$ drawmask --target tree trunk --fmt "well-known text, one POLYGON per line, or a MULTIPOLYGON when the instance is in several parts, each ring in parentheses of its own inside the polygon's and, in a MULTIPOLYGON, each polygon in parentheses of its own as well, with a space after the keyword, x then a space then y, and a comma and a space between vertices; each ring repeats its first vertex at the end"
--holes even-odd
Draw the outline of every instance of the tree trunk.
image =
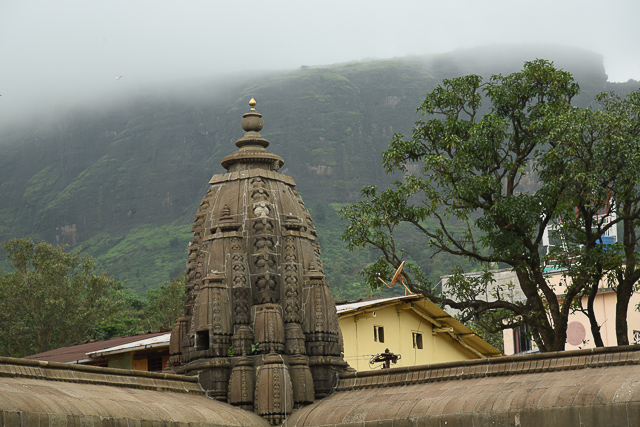
POLYGON ((618 287, 616 306, 616 317, 615 322, 617 345, 629 345, 628 334, 628 327, 627 318, 628 306, 633 289, 633 283, 630 287, 632 292, 627 291, 628 280, 625 276, 623 280, 624 285, 623 287, 621 282, 618 287))
POLYGON ((628 220, 631 216, 630 208, 630 204, 626 203, 623 208, 623 213, 625 217, 623 221, 623 242, 625 253, 625 264, 624 268, 620 267, 617 277, 618 284, 617 288, 616 315, 615 323, 616 327, 616 336, 618 345, 629 345, 627 319, 629 302, 633 292, 634 285, 639 277, 638 270, 636 266, 636 257, 635 248, 637 239, 634 227, 634 221, 628 220))
POLYGON ((600 326, 597 321, 594 310, 594 303, 598 292, 598 288, 599 284, 595 284, 590 291, 588 296, 587 307, 587 313, 586 313, 590 323, 590 327, 594 340, 594 344, 598 347, 604 347, 604 345, 600 330, 600 326))

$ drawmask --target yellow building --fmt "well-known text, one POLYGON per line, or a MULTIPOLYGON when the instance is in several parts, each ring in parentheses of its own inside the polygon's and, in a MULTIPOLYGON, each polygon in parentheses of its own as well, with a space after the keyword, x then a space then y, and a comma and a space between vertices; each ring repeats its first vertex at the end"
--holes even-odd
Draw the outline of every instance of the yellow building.
POLYGON ((339 324, 343 335, 345 360, 357 371, 363 371, 381 368, 381 363, 369 363, 374 355, 384 353, 386 349, 401 357, 393 367, 420 365, 500 356, 501 353, 435 304, 419 295, 405 295, 407 296, 390 297, 337 305, 339 324))

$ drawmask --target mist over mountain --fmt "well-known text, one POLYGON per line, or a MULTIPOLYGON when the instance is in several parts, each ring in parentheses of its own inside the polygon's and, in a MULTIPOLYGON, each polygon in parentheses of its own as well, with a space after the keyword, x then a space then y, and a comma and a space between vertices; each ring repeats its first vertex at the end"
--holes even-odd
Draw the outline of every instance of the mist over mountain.
MULTIPOLYGON (((347 254, 339 238, 341 227, 335 211, 341 204, 355 201, 364 185, 386 185, 394 178, 383 174, 380 157, 395 132, 408 134, 417 118, 416 110, 426 95, 444 78, 474 73, 487 78, 496 73, 506 74, 521 69, 524 61, 539 58, 553 60, 556 66, 572 72, 582 89, 575 105, 588 106, 602 90, 614 90, 624 95, 640 86, 640 82, 608 83, 601 55, 585 50, 555 46, 523 45, 459 50, 444 54, 373 61, 362 61, 281 71, 270 71, 153 86, 110 97, 100 97, 52 117, 38 116, 0 129, 0 240, 21 236, 79 247, 96 257, 101 267, 140 292, 178 274, 184 269, 193 216, 213 174, 226 172, 220 165, 221 159, 237 149, 233 143, 243 135, 239 120, 248 109, 248 101, 253 96, 266 123, 261 135, 271 142, 269 149, 286 160, 281 172, 292 176, 312 213, 321 237, 326 272, 335 292, 350 296, 346 288, 357 281, 357 265, 367 262, 369 253, 347 254)), ((438 268, 431 266, 434 275, 447 273, 448 264, 440 262, 438 268)))

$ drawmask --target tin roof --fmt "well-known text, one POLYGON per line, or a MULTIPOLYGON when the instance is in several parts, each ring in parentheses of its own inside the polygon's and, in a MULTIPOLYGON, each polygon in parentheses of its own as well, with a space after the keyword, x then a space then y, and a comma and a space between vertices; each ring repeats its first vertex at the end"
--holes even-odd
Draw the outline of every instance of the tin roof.
POLYGON ((97 357, 145 349, 158 347, 169 346, 171 332, 168 332, 163 334, 140 340, 115 346, 100 350, 95 351, 87 354, 91 357, 97 357))
POLYGON ((54 362, 71 363, 83 363, 92 360, 90 353, 100 352, 102 350, 109 349, 165 335, 168 334, 164 332, 144 334, 126 337, 115 337, 107 340, 97 341, 72 346, 64 347, 24 357, 26 359, 54 362))
POLYGON ((352 302, 340 303, 336 302, 336 307, 338 315, 362 308, 368 307, 372 307, 378 305, 384 304, 395 301, 399 301, 409 299, 422 298, 421 296, 414 294, 399 296, 379 298, 374 299, 362 300, 352 302))
POLYGON ((484 340, 470 329, 430 300, 421 295, 411 294, 409 295, 382 298, 339 304, 336 305, 337 313, 339 318, 343 317, 356 315, 360 312, 372 311, 377 307, 392 305, 408 304, 408 308, 410 308, 419 315, 431 322, 435 327, 448 334, 460 344, 475 353, 480 357, 495 357, 503 355, 500 351, 484 340))

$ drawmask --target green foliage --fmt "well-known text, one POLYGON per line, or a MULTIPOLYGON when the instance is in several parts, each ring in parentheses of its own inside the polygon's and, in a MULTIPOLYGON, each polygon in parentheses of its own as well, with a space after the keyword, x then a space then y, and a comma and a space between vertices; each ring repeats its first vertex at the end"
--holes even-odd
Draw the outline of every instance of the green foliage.
POLYGON ((251 353, 249 354, 253 355, 258 354, 260 351, 260 342, 256 342, 258 343, 252 343, 251 346, 251 353))
POLYGON ((527 185, 547 148, 561 144, 562 135, 554 132, 571 107, 571 101, 579 92, 578 85, 569 73, 556 69, 547 60, 525 62, 523 70, 506 76, 494 75, 486 82, 477 74, 446 80, 429 94, 419 109, 428 119, 416 123, 411 139, 395 134, 388 150, 383 153, 383 165, 387 173, 403 173, 405 178, 379 193, 377 187, 366 187, 361 191, 365 200, 344 209, 340 214, 350 222, 343 236, 350 248, 371 247, 381 251, 380 260, 364 271, 367 283, 376 287, 376 274, 387 275, 405 259, 403 246, 396 236, 401 224, 411 227, 413 232, 427 238, 429 245, 438 251, 484 264, 485 269, 496 263, 507 265, 515 270, 526 301, 513 301, 496 296, 486 298, 486 288, 492 285, 490 277, 483 277, 483 286, 474 286, 469 280, 458 280, 442 298, 434 292, 434 287, 416 262, 406 262, 404 276, 412 289, 461 311, 463 319, 491 319, 489 327, 494 332, 524 321, 531 326, 533 337, 542 351, 561 350, 565 345, 567 317, 579 292, 575 289, 560 300, 544 279, 540 254, 543 232, 556 213, 564 187, 563 182, 552 181, 536 186, 527 185), (490 104, 488 114, 479 114, 483 101, 490 104))
POLYGON ((102 275, 93 275, 94 265, 93 259, 78 254, 74 255, 64 252, 62 247, 56 247, 44 242, 36 244, 26 239, 12 239, 1 243, 11 267, 10 272, 3 272, 0 277, 0 322, 3 332, 0 338, 0 354, 17 357, 41 352, 72 344, 91 335, 101 323, 112 317, 120 305, 115 297, 117 290, 113 278, 102 275))
MULTIPOLYGON (((432 56, 376 61, 362 61, 290 71, 237 75, 220 80, 210 79, 183 85, 158 87, 115 102, 102 99, 46 121, 26 117, 27 125, 0 128, 0 240, 21 236, 82 247, 96 259, 97 264, 140 295, 175 276, 183 269, 192 218, 212 174, 221 173, 220 160, 235 149, 233 142, 243 134, 238 121, 246 111, 248 98, 255 97, 266 124, 262 133, 271 143, 270 150, 283 156, 286 162, 283 172, 293 177, 308 203, 350 203, 358 199, 361 186, 374 183, 383 187, 399 176, 386 175, 376 165, 393 132, 408 133, 417 117, 415 108, 441 79, 471 73, 485 75, 519 69, 522 58, 547 57, 518 46, 509 52, 480 50, 462 51, 432 56), (134 242, 150 241, 138 251, 134 242), (163 236, 170 233, 168 245, 163 236)), ((343 296, 369 296, 362 279, 353 272, 373 262, 376 255, 369 250, 342 259, 344 245, 325 239, 323 246, 325 265, 340 273, 329 280, 343 296)), ((599 55, 570 50, 556 53, 562 66, 576 72, 583 88, 594 88, 581 94, 585 107, 604 86, 627 92, 637 89, 638 83, 608 85, 599 55)), ((431 250, 414 235, 407 236, 412 257, 433 281, 456 265, 477 270, 477 264, 431 250)), ((342 228, 338 220, 330 219, 329 230, 342 228)))
POLYGON ((594 304, 601 281, 616 290, 616 333, 619 346, 628 344, 627 312, 629 301, 640 275, 638 263, 640 237, 636 234, 640 221, 640 129, 640 91, 636 90, 623 99, 612 93, 603 93, 598 96, 599 110, 572 108, 557 117, 553 132, 561 142, 551 147, 540 160, 540 180, 546 183, 562 183, 563 190, 560 195, 556 216, 558 220, 550 234, 552 238, 563 244, 553 248, 548 257, 550 262, 564 269, 568 293, 581 292, 586 298, 586 305, 578 298, 573 309, 584 312, 590 321, 595 345, 604 346, 599 323, 595 316, 594 304), (614 245, 601 243, 606 234, 619 228, 618 243, 614 245))
POLYGON ((186 298, 185 289, 185 272, 171 281, 156 288, 147 290, 147 305, 144 310, 144 321, 148 330, 170 330, 173 326, 178 318, 183 315, 186 298))
POLYGON ((147 224, 131 230, 126 236, 118 237, 105 232, 95 236, 84 243, 89 253, 95 258, 97 264, 107 269, 116 277, 138 293, 144 293, 151 283, 156 284, 166 282, 179 275, 184 269, 187 253, 186 249, 192 237, 191 225, 176 223, 159 226, 147 224))
POLYGON ((168 331, 173 327, 177 318, 183 314, 186 297, 184 285, 185 273, 183 272, 172 280, 161 284, 157 287, 148 289, 144 298, 129 288, 119 288, 116 296, 120 303, 120 311, 99 326, 95 335, 99 339, 105 339, 117 336, 129 336, 147 332, 168 331))

